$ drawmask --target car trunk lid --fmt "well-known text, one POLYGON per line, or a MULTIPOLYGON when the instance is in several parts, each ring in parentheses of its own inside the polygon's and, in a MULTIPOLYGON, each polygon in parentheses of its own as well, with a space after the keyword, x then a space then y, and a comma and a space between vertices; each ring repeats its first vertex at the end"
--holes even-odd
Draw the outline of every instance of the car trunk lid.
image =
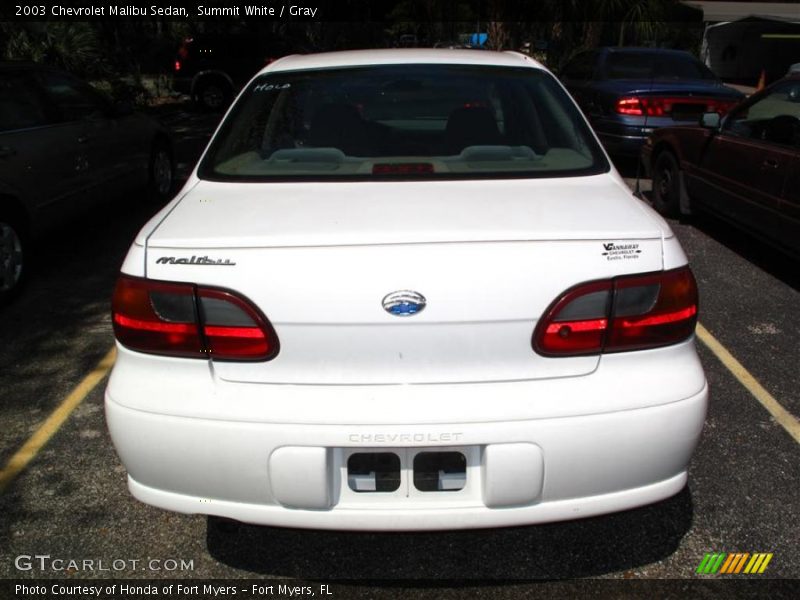
POLYGON ((215 373, 224 380, 259 383, 312 384, 386 384, 503 381, 585 375, 597 368, 598 356, 547 358, 533 352, 530 341, 537 321, 559 294, 579 282, 662 269, 662 222, 625 190, 617 179, 609 175, 586 178, 541 180, 326 183, 302 184, 224 184, 202 182, 192 189, 149 236, 147 243, 147 277, 230 288, 248 298, 269 318, 280 340, 280 354, 268 363, 214 362, 215 373), (427 300, 425 308, 412 316, 396 316, 384 307, 387 296, 402 291, 416 292, 427 300))

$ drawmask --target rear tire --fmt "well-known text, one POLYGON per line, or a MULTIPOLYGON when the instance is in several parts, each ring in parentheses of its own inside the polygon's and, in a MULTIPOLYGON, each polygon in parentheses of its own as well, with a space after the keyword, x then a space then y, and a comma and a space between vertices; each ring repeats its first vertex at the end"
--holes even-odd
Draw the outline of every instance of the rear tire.
POLYGON ((215 78, 211 78, 203 81, 199 84, 195 95, 196 101, 203 110, 210 112, 220 112, 227 108, 231 101, 233 95, 230 85, 222 79, 215 78))
POLYGON ((0 305, 7 303, 18 294, 27 275, 29 259, 28 252, 27 235, 19 220, 7 214, 0 214, 0 305))
POLYGON ((652 182, 653 190, 652 196, 654 208, 663 215, 669 217, 677 217, 680 213, 680 199, 681 191, 679 162, 671 151, 663 151, 658 156, 655 163, 652 182))

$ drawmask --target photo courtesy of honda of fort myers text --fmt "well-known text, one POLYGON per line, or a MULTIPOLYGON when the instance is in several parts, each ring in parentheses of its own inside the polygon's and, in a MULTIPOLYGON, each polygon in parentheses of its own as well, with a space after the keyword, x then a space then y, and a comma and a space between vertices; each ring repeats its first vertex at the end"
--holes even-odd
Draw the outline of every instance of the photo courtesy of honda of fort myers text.
POLYGON ((147 598, 154 597, 200 599, 229 598, 234 597, 253 599, 258 598, 318 598, 322 600, 346 596, 334 593, 332 585, 315 582, 301 584, 279 580, 271 581, 266 580, 255 583, 247 583, 240 581, 210 580, 206 582, 197 582, 187 581, 182 583, 163 581, 146 582, 134 580, 125 580, 117 582, 105 582, 100 580, 62 581, 56 583, 46 582, 32 584, 19 582, 12 583, 14 598, 67 598, 71 600, 86 598, 110 599, 119 598, 147 598))

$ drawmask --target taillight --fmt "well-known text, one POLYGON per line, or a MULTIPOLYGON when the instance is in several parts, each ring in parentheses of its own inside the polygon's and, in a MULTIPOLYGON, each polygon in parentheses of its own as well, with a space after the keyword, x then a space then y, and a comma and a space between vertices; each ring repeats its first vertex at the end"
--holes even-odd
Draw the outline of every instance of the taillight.
POLYGON ((727 113, 739 102, 735 101, 714 100, 709 102, 709 104, 707 108, 707 112, 716 112, 723 116, 727 114, 727 113))
POLYGON ((609 307, 613 289, 611 281, 603 281, 584 284, 565 293, 550 309, 546 318, 540 322, 535 339, 535 344, 543 354, 592 354, 601 352, 608 324, 609 307))
POLYGON ((191 284, 149 280, 122 275, 116 285, 112 302, 112 320, 115 336, 121 344, 136 351, 169 356, 231 360, 265 361, 274 357, 278 351, 278 339, 268 320, 247 300, 231 291, 191 284))
POLYGON ((609 280, 586 283, 567 291, 552 305, 538 324, 533 337, 533 350, 547 356, 575 356, 654 348, 678 343, 689 338, 694 331, 697 318, 698 293, 695 280, 689 267, 643 275, 625 276, 609 280))
POLYGON ((636 116, 640 116, 644 114, 643 108, 640 99, 637 97, 625 97, 617 100, 615 107, 615 111, 619 114, 636 116))
POLYGON ((202 287, 197 287, 197 293, 200 309, 200 317, 202 324, 202 335, 207 347, 207 351, 212 358, 233 359, 262 359, 271 358, 277 350, 277 338, 271 326, 249 302, 229 291, 202 287))
POLYGON ((692 106, 697 106, 700 112, 717 112, 722 115, 726 114, 736 103, 735 101, 722 100, 714 98, 693 97, 639 96, 628 96, 617 99, 614 109, 617 114, 633 116, 667 116, 672 114, 676 107, 686 110, 692 106))

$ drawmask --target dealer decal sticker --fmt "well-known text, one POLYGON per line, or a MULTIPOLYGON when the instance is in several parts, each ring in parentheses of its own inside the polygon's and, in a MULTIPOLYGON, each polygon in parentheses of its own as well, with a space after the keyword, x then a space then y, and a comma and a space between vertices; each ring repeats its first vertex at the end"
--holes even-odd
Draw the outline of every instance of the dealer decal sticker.
POLYGON ((634 260, 639 258, 639 256, 642 252, 638 243, 623 243, 609 242, 607 243, 603 243, 603 250, 602 255, 605 256, 608 261, 617 260, 634 260))

